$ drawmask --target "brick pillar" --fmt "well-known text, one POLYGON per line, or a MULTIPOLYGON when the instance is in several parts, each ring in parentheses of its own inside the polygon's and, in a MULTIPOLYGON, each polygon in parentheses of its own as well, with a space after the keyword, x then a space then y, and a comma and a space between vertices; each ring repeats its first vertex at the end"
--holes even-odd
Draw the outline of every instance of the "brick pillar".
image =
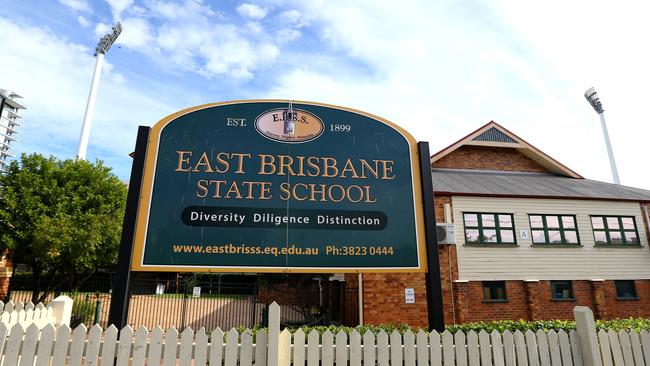
POLYGON ((439 252, 439 256, 443 302, 445 321, 446 324, 454 324, 456 320, 456 317, 454 313, 455 290, 453 281, 458 278, 458 273, 456 255, 456 245, 450 245, 442 244, 438 246, 439 252))
POLYGON ((594 306, 594 312, 597 319, 607 319, 605 288, 606 281, 602 279, 594 279, 590 281, 593 300, 594 306))
POLYGON ((453 282, 454 290, 454 307, 453 311, 455 315, 455 324, 462 324, 468 322, 468 301, 469 281, 465 280, 456 280, 453 282))
POLYGON ((11 279, 13 267, 10 259, 3 255, 0 264, 0 301, 2 301, 6 296, 9 290, 9 286, 11 279))
POLYGON ((538 297, 539 293, 539 280, 525 280, 524 285, 526 293, 526 303, 530 320, 536 320, 540 319, 540 309, 538 297))

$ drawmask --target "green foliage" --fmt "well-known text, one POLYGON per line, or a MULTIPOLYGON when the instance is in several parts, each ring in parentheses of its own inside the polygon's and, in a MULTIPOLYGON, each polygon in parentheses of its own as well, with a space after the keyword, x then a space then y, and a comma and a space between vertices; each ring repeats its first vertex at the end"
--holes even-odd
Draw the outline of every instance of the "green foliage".
POLYGON ((625 318, 627 319, 600 320, 596 320, 596 328, 599 330, 612 330, 616 331, 627 330, 634 330, 638 331, 645 330, 650 331, 650 318, 625 318))
POLYGON ((73 303, 71 318, 70 323, 71 328, 75 328, 82 323, 88 326, 93 324, 96 306, 96 302, 88 299, 83 300, 78 297, 77 294, 70 294, 68 295, 76 300, 73 303))
POLYGON ((7 250, 13 262, 28 264, 36 275, 47 274, 48 280, 63 279, 74 284, 79 274, 92 273, 99 267, 110 266, 116 262, 127 190, 125 185, 100 162, 94 164, 83 160, 61 160, 36 154, 27 155, 23 154, 20 161, 13 161, 5 174, 0 175, 0 250, 7 250))
POLYGON ((518 330, 524 332, 528 330, 535 331, 540 330, 547 331, 552 329, 557 330, 564 329, 562 330, 569 331, 575 328, 575 321, 561 320, 549 320, 527 321, 519 319, 521 320, 505 320, 486 322, 477 322, 454 325, 450 325, 445 328, 451 332, 454 333, 460 330, 466 333, 470 331, 480 332, 482 329, 489 333, 495 330, 501 333, 507 330, 513 332, 518 330))
MULTIPOLYGON (((396 330, 402 334, 408 330, 414 331, 415 332, 419 330, 418 328, 412 328, 405 324, 385 324, 381 325, 368 325, 352 327, 329 325, 331 326, 305 326, 292 328, 292 327, 285 328, 293 334, 300 329, 306 334, 309 334, 313 329, 321 335, 327 331, 336 334, 341 331, 345 332, 346 334, 350 334, 353 330, 357 330, 362 336, 367 332, 371 332, 376 334, 383 330, 384 331, 389 334, 396 330)), ((248 329, 255 336, 259 331, 268 329, 259 325, 257 325, 249 329, 243 326, 234 327, 240 334, 248 329)))
MULTIPOLYGON (((489 333, 495 330, 501 333, 507 330, 513 332, 518 330, 524 332, 528 330, 535 331, 539 330, 548 331, 552 329, 569 331, 576 328, 575 321, 561 320, 542 320, 536 321, 514 320, 501 320, 503 321, 481 322, 469 323, 458 325, 450 325, 445 328, 453 333, 459 330, 465 332, 473 330, 477 332, 484 330, 489 333)), ((650 319, 644 318, 629 318, 627 319, 601 320, 596 320, 596 328, 599 330, 612 330, 616 331, 633 329, 639 331, 643 329, 650 331, 650 319)))
MULTIPOLYGON (((514 320, 501 320, 503 321, 481 322, 468 323, 460 325, 450 325, 445 328, 452 333, 459 331, 465 332, 474 331, 478 333, 483 330, 489 333, 495 330, 502 334, 507 330, 514 332, 518 330, 524 332, 529 330, 534 331, 541 330, 545 331, 554 330, 563 330, 567 332, 571 330, 575 329, 575 321, 559 320, 544 320, 536 321, 514 320)), ((329 330, 332 334, 336 334, 341 331, 349 335, 354 329, 362 335, 367 332, 378 333, 382 330, 389 334, 396 330, 402 334, 409 330, 415 333, 421 329, 413 328, 405 324, 384 324, 382 325, 367 325, 354 327, 336 326, 315 326, 311 327, 305 326, 297 328, 287 328, 292 334, 300 328, 307 334, 315 329, 320 335, 329 330)), ((596 321, 596 326, 597 330, 612 330, 616 331, 627 330, 634 330, 639 331, 644 329, 650 331, 650 318, 627 318, 629 319, 600 320, 596 321)), ((254 335, 265 328, 260 326, 256 326, 248 330, 254 335)), ((243 333, 247 329, 244 326, 234 327, 239 333, 243 333)))

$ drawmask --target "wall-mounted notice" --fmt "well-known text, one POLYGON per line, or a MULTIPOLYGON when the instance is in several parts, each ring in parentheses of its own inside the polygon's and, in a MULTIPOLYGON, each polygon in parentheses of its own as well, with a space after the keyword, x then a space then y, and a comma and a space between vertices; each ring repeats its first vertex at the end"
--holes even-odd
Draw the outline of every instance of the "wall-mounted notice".
POLYGON ((415 303, 415 296, 414 289, 412 288, 405 288, 405 303, 410 304, 415 303))
POLYGON ((201 287, 195 286, 197 287, 193 287, 193 292, 192 296, 195 298, 197 298, 201 297, 201 287))

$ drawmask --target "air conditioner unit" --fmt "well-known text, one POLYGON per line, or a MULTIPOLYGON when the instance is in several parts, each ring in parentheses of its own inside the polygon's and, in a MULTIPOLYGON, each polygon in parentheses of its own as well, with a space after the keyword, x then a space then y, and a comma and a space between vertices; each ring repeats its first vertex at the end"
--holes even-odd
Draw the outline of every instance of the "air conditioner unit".
POLYGON ((438 244, 456 244, 454 224, 442 223, 436 223, 437 234, 437 238, 438 244))

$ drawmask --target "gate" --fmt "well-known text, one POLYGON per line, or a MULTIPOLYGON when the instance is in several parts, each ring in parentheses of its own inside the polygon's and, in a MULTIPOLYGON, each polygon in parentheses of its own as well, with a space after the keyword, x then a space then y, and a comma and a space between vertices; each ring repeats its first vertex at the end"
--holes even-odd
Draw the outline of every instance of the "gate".
MULTIPOLYGON (((358 325, 358 294, 356 288, 347 288, 344 282, 311 279, 300 283, 257 283, 257 276, 166 274, 136 275, 132 282, 128 319, 128 324, 135 328, 145 325, 149 330, 158 325, 165 329, 172 326, 181 329, 188 327, 197 330, 203 327, 207 330, 217 328, 226 329, 243 326, 248 328, 266 323, 266 306, 274 301, 281 305, 281 321, 283 326, 318 325, 339 324, 353 326, 358 325)), ((83 322, 87 325, 97 323, 107 328, 112 291, 112 277, 108 273, 87 279, 75 292, 65 286, 59 287, 43 299, 44 304, 60 294, 65 294, 73 298, 72 326, 83 322)), ((33 282, 31 276, 21 274, 11 279, 11 301, 30 302, 33 282)))
POLYGON ((150 279, 135 279, 132 284, 128 320, 128 324, 136 327, 143 325, 151 329, 155 326, 167 327, 172 326, 182 329, 186 327, 212 329, 219 327, 223 329, 240 326, 251 327, 261 322, 263 304, 257 303, 257 287, 255 283, 222 283, 218 276, 211 276, 207 279, 197 280, 192 276, 183 278, 179 277, 170 280, 150 279))

